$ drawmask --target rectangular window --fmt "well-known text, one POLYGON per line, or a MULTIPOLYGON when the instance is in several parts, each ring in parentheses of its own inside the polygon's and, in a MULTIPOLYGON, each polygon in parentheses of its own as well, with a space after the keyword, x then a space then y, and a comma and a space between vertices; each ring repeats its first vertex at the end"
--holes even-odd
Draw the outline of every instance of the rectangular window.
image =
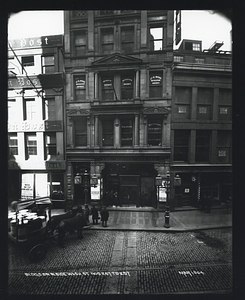
POLYGON ((183 62, 184 61, 184 57, 182 56, 174 56, 174 62, 183 62))
POLYGON ((210 137, 211 133, 210 131, 202 130, 197 130, 196 133, 196 146, 195 161, 198 162, 207 162, 209 161, 210 143, 210 137))
POLYGON ((54 57, 53 55, 49 56, 43 56, 42 59, 42 73, 44 74, 49 73, 53 73, 55 72, 55 68, 54 57))
POLYGON ((122 51, 123 49, 125 53, 129 53, 134 51, 134 28, 132 27, 125 27, 121 29, 121 45, 122 51))
POLYGON ((134 79, 132 75, 126 75, 121 77, 121 99, 126 100, 128 100, 133 99, 134 81, 134 79))
POLYGON ((85 75, 78 75, 80 76, 75 76, 74 79, 75 98, 77 100, 86 100, 86 80, 85 75))
POLYGON ((192 95, 192 89, 189 87, 175 87, 175 104, 176 118, 181 119, 189 119, 190 117, 190 111, 192 95))
POLYGON ((102 77, 102 100, 114 100, 114 86, 113 88, 114 81, 113 83, 114 78, 112 77, 102 77))
POLYGON ((21 58, 22 66, 23 67, 35 66, 34 65, 34 56, 25 56, 21 58))
POLYGON ((121 146, 132 146, 133 144, 133 120, 121 120, 121 146))
POLYGON ((198 88, 197 108, 197 119, 200 120, 211 120, 212 118, 212 112, 213 94, 213 89, 205 88, 198 88))
POLYGON ((220 89, 219 92, 219 114, 218 119, 220 120, 231 121, 232 119, 232 90, 230 89, 220 89))
POLYGON ((87 146, 87 120, 85 117, 84 119, 77 121, 74 122, 75 134, 75 147, 83 146, 87 146))
POLYGON ((153 71, 149 73, 151 74, 150 75, 149 80, 150 80, 149 85, 149 97, 152 98, 162 98, 162 72, 153 71))
POLYGON ((110 51, 114 49, 114 28, 108 28, 106 29, 102 29, 101 32, 101 49, 104 54, 110 53, 110 51))
POLYGON ((102 120, 102 145, 105 146, 113 146, 114 144, 114 120, 102 120))
POLYGON ((46 133, 45 136, 45 159, 49 158, 48 157, 48 155, 56 155, 56 133, 54 132, 52 133, 46 133))
POLYGON ((35 155, 36 157, 37 153, 37 138, 35 133, 27 133, 25 134, 26 148, 25 146, 26 150, 26 159, 30 158, 30 157, 35 155))
POLYGON ((150 28, 150 51, 156 51, 163 50, 163 28, 161 27, 156 27, 154 28, 150 28))
POLYGON ((230 163, 231 161, 231 150, 230 150, 232 146, 232 136, 231 131, 230 131, 221 130, 217 132, 217 159, 218 163, 230 163))
POLYGON ((16 121, 17 119, 18 112, 16 106, 16 99, 8 99, 8 121, 16 121))
POLYGON ((162 119, 153 118, 149 118, 148 121, 148 146, 161 146, 162 140, 162 119))
POLYGON ((74 34, 74 54, 77 56, 86 55, 86 32, 84 31, 76 31, 72 34, 74 34))
POLYGON ((174 133, 174 161, 179 161, 188 162, 189 143, 190 135, 190 131, 188 130, 175 130, 174 133))
POLYGON ((201 50, 200 45, 199 43, 193 43, 193 51, 200 51, 201 50))
POLYGON ((195 63, 204 64, 205 60, 204 62, 204 58, 195 58, 195 63))
POLYGON ((18 142, 17 133, 10 133, 12 134, 8 134, 9 138, 9 149, 10 155, 18 155, 18 142))
POLYGON ((36 103, 34 98, 25 98, 24 101, 24 120, 28 120, 30 121, 35 120, 37 115, 36 112, 36 103))
POLYGON ((44 99, 43 100, 44 105, 43 112, 43 119, 50 120, 56 120, 56 113, 55 98, 46 98, 44 99))

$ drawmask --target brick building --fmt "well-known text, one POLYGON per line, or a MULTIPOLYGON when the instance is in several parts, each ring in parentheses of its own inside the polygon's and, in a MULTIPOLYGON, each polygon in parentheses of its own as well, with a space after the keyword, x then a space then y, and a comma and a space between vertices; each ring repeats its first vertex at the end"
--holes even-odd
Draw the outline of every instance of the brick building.
POLYGON ((91 11, 64 11, 64 43, 66 86, 65 97, 66 121, 67 198, 69 205, 83 203, 92 200, 101 200, 108 204, 116 205, 157 206, 157 193, 155 181, 157 175, 165 176, 169 169, 170 155, 170 133, 172 88, 173 38, 173 11, 160 10, 156 11, 152 10, 95 10, 91 11), (87 192, 87 177, 88 172, 91 184, 87 192), (92 185, 92 180, 99 181, 96 185, 92 185))
POLYGON ((9 189, 9 203, 14 200, 46 196, 50 196, 56 198, 64 198, 65 161, 64 130, 64 114, 63 95, 64 79, 63 56, 62 52, 63 44, 63 35, 55 35, 13 40, 9 41, 8 50, 8 123, 9 157, 8 163, 9 169, 8 175, 9 189))
POLYGON ((171 205, 176 206, 189 205, 198 207, 200 202, 200 198, 204 192, 211 197, 213 203, 219 203, 224 202, 230 197, 232 197, 232 57, 230 51, 221 51, 218 49, 222 46, 222 42, 216 42, 208 49, 202 51, 202 42, 195 40, 183 40, 178 50, 174 50, 173 77, 172 112, 171 135, 171 166, 172 176, 178 174, 181 179, 181 186, 176 186, 172 196, 176 199, 171 205))

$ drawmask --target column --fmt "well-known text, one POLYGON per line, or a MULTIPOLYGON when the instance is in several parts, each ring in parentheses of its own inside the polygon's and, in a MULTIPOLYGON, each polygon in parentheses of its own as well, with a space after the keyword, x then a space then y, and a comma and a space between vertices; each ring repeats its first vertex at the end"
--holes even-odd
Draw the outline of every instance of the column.
POLYGON ((212 111, 212 120, 214 121, 218 121, 219 109, 219 105, 218 107, 219 101, 219 90, 218 88, 214 88, 213 106, 212 111))
POLYGON ((94 131, 95 131, 94 133, 95 139, 94 144, 95 142, 95 147, 99 147, 99 138, 98 140, 99 134, 99 128, 98 124, 99 122, 97 114, 95 117, 95 124, 94 128, 95 126, 94 131))
POLYGON ((217 130, 212 130, 211 145, 212 149, 211 150, 211 163, 213 164, 217 162, 217 130))
POLYGON ((144 116, 144 137, 143 146, 146 147, 147 145, 147 116, 144 116))
POLYGON ((98 99, 98 72, 95 72, 95 84, 94 82, 95 88, 94 86, 95 92, 95 97, 94 97, 97 101, 98 99))
POLYGON ((139 115, 135 115, 135 139, 134 146, 137 147, 139 146, 139 115))
POLYGON ((88 13, 88 51, 94 51, 94 12, 93 10, 89 10, 88 13))
POLYGON ((90 147, 91 147, 91 137, 90 139, 91 135, 91 128, 90 117, 87 117, 87 146, 90 147))
POLYGON ((141 13, 141 48, 146 48, 147 46, 147 10, 142 10, 141 13))
POLYGON ((139 70, 137 70, 136 73, 136 79, 135 92, 136 94, 135 95, 136 99, 140 98, 139 91, 139 84, 140 86, 139 79, 139 70))
POLYGON ((67 164, 67 207, 68 209, 72 207, 73 203, 73 175, 71 162, 68 161, 67 164))
POLYGON ((196 120, 197 114, 197 87, 193 87, 192 90, 191 108, 191 118, 192 120, 196 120))
POLYGON ((196 130, 191 130, 191 135, 190 139, 191 137, 190 153, 190 163, 195 163, 195 156, 196 140, 196 130))

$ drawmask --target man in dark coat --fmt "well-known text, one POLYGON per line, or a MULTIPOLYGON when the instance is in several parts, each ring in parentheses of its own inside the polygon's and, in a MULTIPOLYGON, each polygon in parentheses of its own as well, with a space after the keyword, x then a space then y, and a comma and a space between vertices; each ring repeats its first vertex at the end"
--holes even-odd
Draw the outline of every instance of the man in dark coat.
POLYGON ((92 207, 91 213, 92 211, 92 218, 94 226, 96 224, 98 224, 98 211, 94 205, 92 207))
POLYGON ((107 222, 109 217, 109 213, 107 209, 105 208, 107 207, 103 207, 101 211, 101 217, 102 225, 103 227, 107 227, 107 222))

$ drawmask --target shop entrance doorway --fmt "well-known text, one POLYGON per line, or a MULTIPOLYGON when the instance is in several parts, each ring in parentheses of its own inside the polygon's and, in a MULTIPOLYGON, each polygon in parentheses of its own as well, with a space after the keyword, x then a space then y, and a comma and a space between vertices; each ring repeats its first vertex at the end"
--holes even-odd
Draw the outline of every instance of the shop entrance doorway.
POLYGON ((120 179, 119 198, 122 206, 129 206, 134 205, 139 206, 140 192, 140 176, 136 175, 129 175, 131 176, 124 175, 120 175, 120 179))

